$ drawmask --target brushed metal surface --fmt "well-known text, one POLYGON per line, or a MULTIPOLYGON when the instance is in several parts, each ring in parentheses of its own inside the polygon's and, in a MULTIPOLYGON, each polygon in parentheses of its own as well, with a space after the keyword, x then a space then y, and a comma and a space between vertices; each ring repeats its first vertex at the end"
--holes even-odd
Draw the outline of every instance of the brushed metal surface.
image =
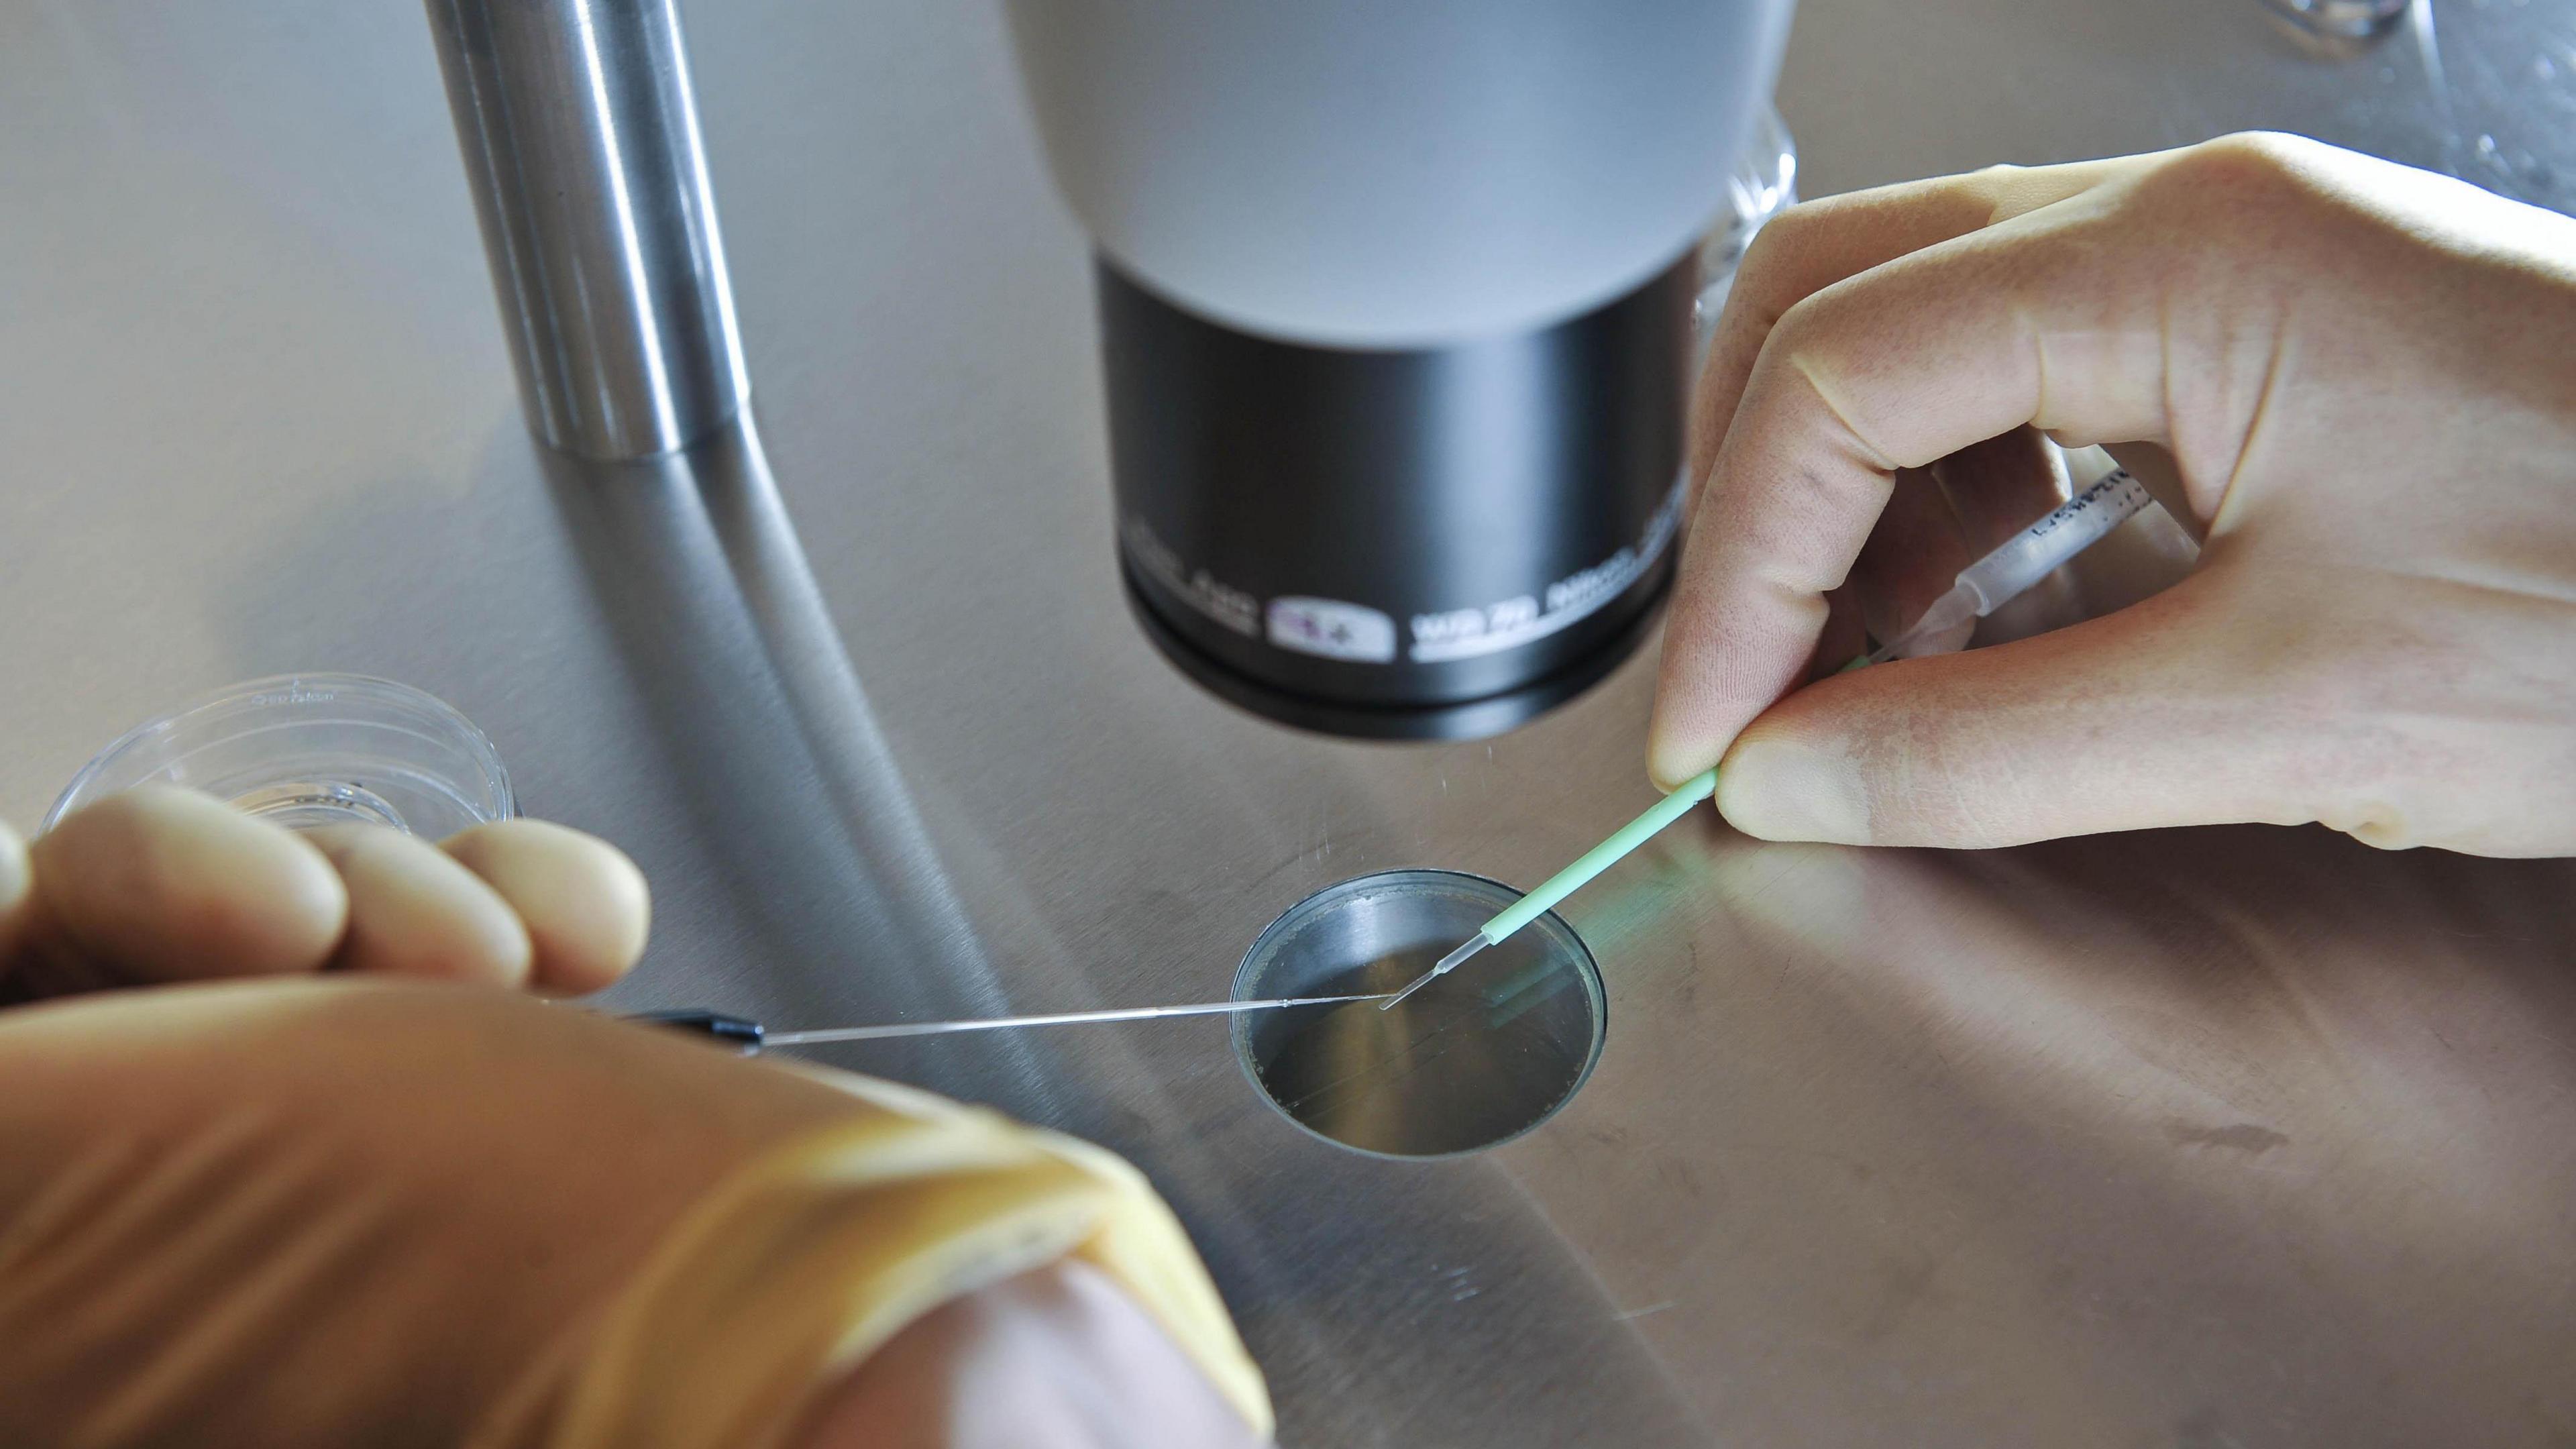
MULTIPOLYGON (((1308 892, 1369 870, 1430 864, 1531 883, 1636 811, 1651 649, 1571 706, 1484 744, 1375 746, 1290 733, 1214 702, 1155 656, 1119 599, 1086 248, 1046 192, 995 14, 980 4, 735 2, 687 17, 762 426, 605 479, 539 452, 523 430, 433 55, 417 11, 310 1, 0 0, 0 815, 27 825, 97 746, 200 690, 287 669, 363 669, 451 699, 500 744, 526 808, 618 838, 656 882, 657 943, 621 1003, 742 1008, 781 1024, 1212 999, 1257 931, 1308 892)), ((1430 1164, 1369 1160, 1299 1134, 1244 1082, 1220 1019, 839 1051, 833 1056, 1097 1137, 1142 1162, 1189 1221, 1275 1385, 1289 1445, 1795 1444, 2344 1445, 2563 1443, 2576 1429, 2576 866, 2374 852, 2320 831, 2188 830, 1965 856, 1762 845, 1703 822, 1675 828, 1567 906, 1609 982, 1609 1045, 1592 1080, 1557 1118, 1492 1154, 1430 1164)), ((2254 124, 2294 127, 2561 206, 2576 202, 2576 4, 2433 4, 2440 84, 2417 31, 2342 61, 2303 52, 2252 1, 1810 0, 1791 45, 1782 97, 1813 194, 1937 171, 2155 147, 2254 124)))

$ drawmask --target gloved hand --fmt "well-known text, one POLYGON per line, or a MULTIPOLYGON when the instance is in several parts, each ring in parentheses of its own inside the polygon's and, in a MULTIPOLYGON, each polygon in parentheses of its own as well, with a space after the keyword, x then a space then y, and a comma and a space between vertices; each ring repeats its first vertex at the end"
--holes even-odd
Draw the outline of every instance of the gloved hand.
MULTIPOLYGON (((84 994, 0 1013, 0 1445, 710 1449, 714 1446, 1250 1445, 1268 1426, 1262 1385, 1178 1226, 1134 1171, 1096 1149, 885 1083, 727 1054, 695 1039, 497 991, 393 976, 513 978, 504 919, 417 851, 370 839, 313 849, 206 800, 168 793, 94 806, 26 851, 0 835, 0 960, 78 984, 257 978, 84 994)), ((530 940, 522 976, 559 987, 614 974, 640 941, 642 894, 622 858, 584 837, 516 829, 465 850, 530 940)))
POLYGON ((147 785, 70 815, 30 849, 0 825, 0 988, 17 1000, 127 985, 328 970, 475 981, 574 995, 605 987, 630 968, 642 950, 650 915, 645 881, 626 856, 591 836, 539 821, 515 820, 479 826, 436 846, 386 828, 348 825, 292 834, 191 790, 147 785))
POLYGON ((2576 223, 2452 181, 2289 138, 2254 135, 2143 157, 1943 178, 1794 207, 1759 234, 1735 282, 1697 403, 1695 461, 1705 476, 1670 617, 1649 748, 1651 774, 1670 785, 1722 759, 1718 806, 1739 829, 1767 838, 1982 847, 2094 831, 2209 822, 2321 822, 2383 847, 2428 844, 2503 856, 2576 852, 2576 328, 2576 223), (2168 452, 2180 484, 2167 499, 2207 532, 2198 568, 2184 583, 2109 616, 2010 644, 1806 681, 1853 651, 1848 633, 1817 653, 1836 600, 1876 592, 1905 623, 2004 527, 2036 515, 2030 503, 1899 486, 1897 476, 2029 423, 2067 442, 2147 442, 2168 452))

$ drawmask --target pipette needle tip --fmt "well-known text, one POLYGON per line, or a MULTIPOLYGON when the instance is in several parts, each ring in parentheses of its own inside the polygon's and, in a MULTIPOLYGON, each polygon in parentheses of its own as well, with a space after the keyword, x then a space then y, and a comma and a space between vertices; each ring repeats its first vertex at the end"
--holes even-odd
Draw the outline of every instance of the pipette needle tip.
POLYGON ((1389 1010, 1438 977, 1445 974, 1494 942, 1480 933, 1446 955, 1429 970, 1414 980, 1390 998, 1380 1003, 1379 1010, 1389 1010))

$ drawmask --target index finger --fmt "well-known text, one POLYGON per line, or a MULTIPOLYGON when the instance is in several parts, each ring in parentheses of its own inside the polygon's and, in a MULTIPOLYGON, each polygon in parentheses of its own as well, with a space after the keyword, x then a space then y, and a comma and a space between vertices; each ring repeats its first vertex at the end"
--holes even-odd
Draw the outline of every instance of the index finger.
POLYGON ((2162 286, 2154 280, 2124 291, 2119 281, 2121 228, 2102 208, 2059 203, 1932 245, 1828 285, 1786 309, 1762 343, 1693 520, 1671 611, 1649 744, 1649 772, 1669 784, 1715 765, 1743 727, 1797 683, 1825 613, 1824 594, 1841 585, 1887 500, 1896 467, 1917 467, 2026 423, 2100 437, 2157 438, 2163 430, 2162 286))
POLYGON ((1756 234, 1737 270, 1694 394, 1691 424, 1693 485, 1704 484, 1765 342, 1786 311, 1826 286, 1905 255, 2084 192, 2126 161, 2095 161, 2031 168, 2000 166, 1967 175, 1901 183, 1802 203, 1772 220, 1756 234))

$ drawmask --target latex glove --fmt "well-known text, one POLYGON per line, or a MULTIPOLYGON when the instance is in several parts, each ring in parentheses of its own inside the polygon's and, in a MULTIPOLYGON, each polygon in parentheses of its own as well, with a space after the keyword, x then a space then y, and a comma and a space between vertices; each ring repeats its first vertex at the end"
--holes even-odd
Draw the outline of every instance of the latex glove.
POLYGON ((0 1369, 0 1443, 14 1445, 546 1449, 837 1449, 860 1445, 1248 1445, 1269 1422, 1260 1382, 1178 1226, 1135 1172, 1102 1151, 894 1085, 736 1056, 684 1035, 481 988, 307 977, 102 993, 0 1013, 0 1369))
MULTIPOLYGON (((1699 465, 1707 470, 1670 617, 1648 755, 1651 773, 1669 785, 1723 760, 1718 807, 1757 837, 1983 847, 2076 833, 2201 822, 2321 822, 2383 847, 2425 844, 2506 856, 2576 851, 2576 223, 2448 180, 2291 138, 2252 135, 2144 157, 1937 179, 1794 207, 1762 230, 1737 277, 1698 400, 1699 465), (1820 635, 1897 488, 1896 475, 2028 423, 2070 443, 2145 441, 2169 452, 2180 484, 2170 499, 2207 530, 2198 569, 2182 584, 2112 615, 1999 647, 1884 665, 1795 688, 1815 670, 1820 635)), ((1918 612, 1949 574, 1919 563, 1898 589, 1918 612)), ((1948 569, 1974 555, 1954 537, 1948 569)))
POLYGON ((0 989, 14 999, 173 981, 334 970, 485 982, 569 995, 604 988, 634 964, 646 939, 650 902, 643 877, 623 854, 593 837, 543 822, 516 820, 475 827, 436 846, 382 826, 342 826, 297 833, 245 815, 202 793, 150 785, 109 798, 68 817, 29 848, 0 825, 0 989))
MULTIPOLYGON (((1106 1153, 888 1084, 729 1057, 688 1038, 492 992, 392 983, 395 974, 507 978, 489 904, 385 832, 316 848, 204 798, 169 791, 122 798, 67 821, 29 853, 0 831, 0 960, 85 984, 227 975, 269 979, 90 995, 0 1013, 0 1344, 0 1444, 148 1445, 799 1446, 1250 1445, 1269 1423, 1261 1384, 1178 1227, 1138 1176, 1106 1153), (379 980, 298 978, 327 963, 379 967, 379 980), (398 955, 373 955, 360 927, 372 918, 398 955)), ((523 931, 521 976, 564 983, 630 959, 644 923, 631 865, 588 838, 513 825, 450 846, 493 880, 523 931)))

